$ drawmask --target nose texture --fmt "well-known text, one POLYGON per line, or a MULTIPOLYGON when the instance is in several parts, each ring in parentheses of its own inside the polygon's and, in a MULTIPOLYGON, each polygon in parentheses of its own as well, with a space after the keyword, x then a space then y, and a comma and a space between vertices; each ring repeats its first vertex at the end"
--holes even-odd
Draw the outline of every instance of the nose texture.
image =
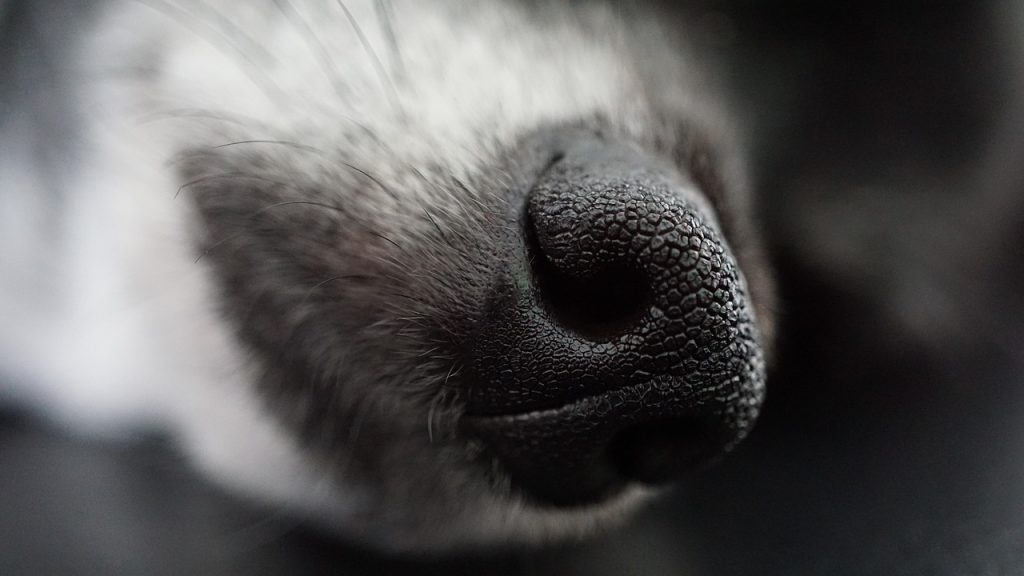
POLYGON ((672 164, 629 147, 593 137, 574 141, 541 177, 529 195, 523 224, 524 256, 496 284, 468 356, 471 379, 465 423, 529 499, 561 507, 591 503, 613 495, 632 482, 659 484, 712 459, 738 442, 753 424, 764 395, 764 365, 744 280, 703 196, 672 164))

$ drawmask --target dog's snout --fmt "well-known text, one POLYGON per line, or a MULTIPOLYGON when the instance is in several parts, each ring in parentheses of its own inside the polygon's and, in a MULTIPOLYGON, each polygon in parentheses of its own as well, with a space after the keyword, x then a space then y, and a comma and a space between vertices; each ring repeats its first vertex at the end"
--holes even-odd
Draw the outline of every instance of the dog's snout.
POLYGON ((744 436, 756 417, 763 395, 763 363, 754 320, 743 278, 705 198, 674 165, 624 145, 593 138, 576 140, 542 176, 528 196, 523 224, 522 264, 494 286, 484 318, 469 348, 471 375, 465 422, 528 497, 556 505, 585 504, 610 496, 631 482, 661 483, 724 452, 744 436))

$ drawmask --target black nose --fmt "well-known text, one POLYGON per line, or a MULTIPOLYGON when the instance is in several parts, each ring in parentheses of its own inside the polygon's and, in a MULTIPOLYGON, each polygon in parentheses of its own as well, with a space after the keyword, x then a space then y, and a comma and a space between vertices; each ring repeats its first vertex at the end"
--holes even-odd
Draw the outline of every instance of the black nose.
POLYGON ((470 345, 470 386, 465 423, 522 493, 535 501, 561 506, 593 503, 615 494, 631 482, 661 484, 729 449, 745 435, 755 419, 763 397, 764 368, 752 311, 740 271, 714 220, 713 211, 697 188, 674 165, 628 146, 591 138, 575 140, 541 177, 529 195, 523 223, 522 262, 494 285, 484 319, 470 345))

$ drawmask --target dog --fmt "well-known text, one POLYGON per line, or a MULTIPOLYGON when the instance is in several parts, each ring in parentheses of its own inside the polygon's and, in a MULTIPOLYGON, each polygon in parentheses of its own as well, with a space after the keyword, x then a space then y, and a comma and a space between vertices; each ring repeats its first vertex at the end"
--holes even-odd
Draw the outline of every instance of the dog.
MULTIPOLYGON (((814 132, 748 134, 754 107, 795 114, 763 90, 734 106, 718 76, 730 65, 702 43, 701 19, 670 3, 414 0, 325 2, 270 0, 240 6, 224 1, 105 0, 97 3, 0 4, 0 12, 38 35, 33 44, 5 41, 0 157, 5 210, 0 211, 0 398, 86 436, 120 440, 150 428, 169 432, 194 464, 227 487, 332 527, 345 537, 383 550, 439 550, 578 537, 620 522, 677 476, 716 460, 746 436, 760 411, 778 307, 800 343, 829 340, 818 352, 788 351, 801 360, 811 355, 839 375, 801 388, 772 380, 773 395, 795 417, 855 409, 872 418, 902 392, 882 378, 876 388, 845 362, 924 351, 945 366, 972 366, 962 357, 994 347, 1019 355, 1021 176, 1019 166, 1021 10, 971 9, 972 21, 998 50, 984 53, 988 68, 963 74, 939 56, 948 90, 922 89, 883 109, 924 109, 917 132, 955 110, 990 110, 992 130, 967 133, 976 155, 923 154, 909 170, 902 155, 846 139, 823 147, 814 132), (764 237, 783 260, 871 312, 852 328, 829 305, 807 313, 793 297, 777 305, 764 237), (770 185, 749 190, 750 147, 762 155, 777 142, 789 142, 789 157, 812 158, 811 169, 780 169, 770 185), (966 104, 943 94, 978 94, 966 104)), ((792 95, 821 94, 817 75, 785 84, 792 95)))
POLYGON ((50 23, 39 37, 51 56, 52 73, 39 80, 44 51, 16 50, 0 162, 4 191, 0 350, 4 401, 28 408, 79 434, 118 439, 147 428, 168 431, 199 469, 239 493, 284 506, 359 542, 389 550, 437 550, 513 542, 536 543, 586 534, 621 520, 678 475, 716 460, 749 433, 763 400, 772 332, 772 282, 751 213, 742 138, 720 98, 712 68, 687 41, 685 14, 663 3, 363 0, 113 1, 75 8, 74 26, 45 14, 58 8, 10 8, 50 23))

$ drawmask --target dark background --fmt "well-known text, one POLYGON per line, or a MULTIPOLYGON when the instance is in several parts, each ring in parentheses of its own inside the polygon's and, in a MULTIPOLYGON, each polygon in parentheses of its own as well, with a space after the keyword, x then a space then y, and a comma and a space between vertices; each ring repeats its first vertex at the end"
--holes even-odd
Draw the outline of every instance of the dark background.
MULTIPOLYGON (((692 478, 625 527, 589 542, 532 551, 504 550, 450 558, 387 558, 334 540, 280 513, 240 502, 203 482, 161 437, 116 445, 80 442, 15 413, 0 414, 0 574, 453 574, 968 575, 1024 574, 1024 209, 1023 56, 999 30, 1016 8, 987 3, 825 2, 706 2, 694 8, 698 40, 722 57, 725 81, 748 127, 761 218, 779 277, 781 334, 763 418, 750 438, 720 466, 692 478)), ((0 103, 25 100, 24 82, 49 82, 48 97, 35 99, 40 116, 61 97, 58 60, 48 72, 45 57, 55 35, 79 25, 89 3, 55 2, 42 9, 29 2, 0 1, 0 103)))

